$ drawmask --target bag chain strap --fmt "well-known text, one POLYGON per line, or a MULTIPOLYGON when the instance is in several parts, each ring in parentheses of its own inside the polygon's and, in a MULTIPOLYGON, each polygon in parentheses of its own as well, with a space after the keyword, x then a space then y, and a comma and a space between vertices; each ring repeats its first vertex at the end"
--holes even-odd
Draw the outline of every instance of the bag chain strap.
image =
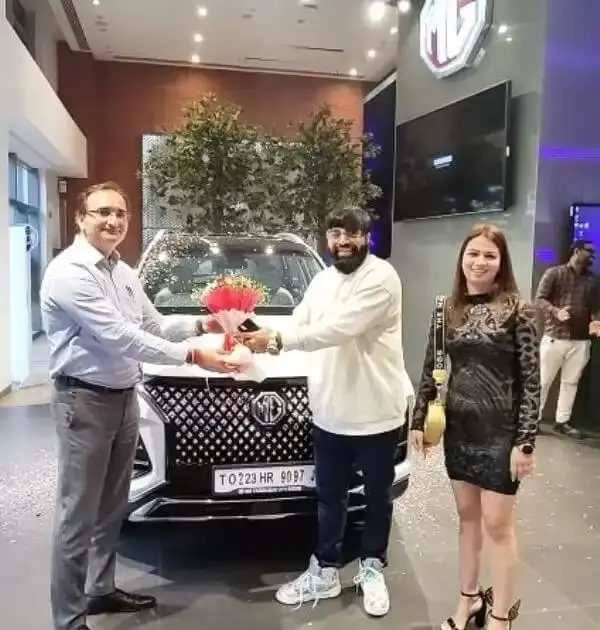
POLYGON ((446 380, 447 375, 446 371, 445 330, 445 296, 437 296, 435 301, 434 314, 434 337, 433 341, 434 359, 434 363, 432 376, 436 387, 438 400, 441 396, 441 390, 446 380))

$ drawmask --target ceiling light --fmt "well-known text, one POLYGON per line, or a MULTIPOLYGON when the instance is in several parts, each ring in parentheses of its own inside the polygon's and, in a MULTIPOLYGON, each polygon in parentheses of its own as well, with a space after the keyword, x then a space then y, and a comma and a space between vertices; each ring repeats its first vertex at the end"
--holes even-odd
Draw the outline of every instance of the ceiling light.
POLYGON ((357 76, 358 74, 358 72, 356 68, 351 68, 349 72, 349 75, 352 76, 357 76))
POLYGON ((408 13, 411 9, 411 4, 410 0, 399 0, 397 6, 398 6, 398 10, 402 13, 408 13))
POLYGON ((203 41, 203 37, 201 34, 197 33, 195 33, 193 38, 195 43, 200 43, 203 41))
POLYGON ((376 50, 372 49, 370 49, 367 53, 367 57, 371 59, 375 58, 377 53, 376 54, 376 50))
POLYGON ((395 26, 390 29, 390 35, 396 35, 398 32, 398 28, 395 26))
POLYGON ((383 20, 385 16, 387 11, 387 7, 386 3, 382 0, 374 0, 369 6, 368 11, 368 15, 369 19, 373 22, 379 22, 383 20))
POLYGON ((508 26, 505 24, 501 24, 498 28, 498 33, 502 35, 503 34, 505 34, 508 30, 508 26))
POLYGON ((510 36, 509 36, 505 38, 505 41, 508 42, 512 42, 513 40, 514 39, 510 36))
POLYGON ((198 6, 197 12, 199 17, 205 17, 208 15, 208 11, 206 7, 200 6, 199 8, 198 6))
POLYGON ((96 6, 100 5, 100 0, 92 0, 92 4, 96 6))
POLYGON ((200 56, 196 54, 193 54, 191 57, 191 62, 195 64, 201 63, 200 62, 200 56))

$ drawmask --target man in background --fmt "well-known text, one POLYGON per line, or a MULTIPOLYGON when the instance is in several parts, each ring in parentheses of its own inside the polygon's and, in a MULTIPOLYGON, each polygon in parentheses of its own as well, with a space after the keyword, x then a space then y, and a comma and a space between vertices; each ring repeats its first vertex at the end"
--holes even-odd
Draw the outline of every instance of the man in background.
POLYGON ((536 301, 545 314, 545 326, 540 348, 541 392, 541 414, 543 412, 549 391, 558 373, 560 372, 560 386, 556 409, 554 428, 558 433, 580 439, 581 433, 571 424, 570 420, 580 378, 590 356, 590 335, 598 335, 600 330, 600 286, 597 278, 591 270, 596 254, 593 244, 585 240, 575 240, 571 246, 567 263, 549 268, 542 276, 537 290, 536 301))
POLYGON ((359 469, 363 476, 367 509, 356 584, 362 590, 364 611, 371 616, 380 617, 388 614, 390 602, 383 571, 387 563, 387 550, 392 521, 392 489, 395 476, 395 457, 412 387, 405 371, 402 341, 402 286, 397 273, 389 263, 368 253, 370 218, 365 210, 350 208, 332 213, 327 220, 327 244, 334 264, 316 274, 288 324, 281 331, 263 330, 239 336, 255 352, 297 350, 313 353, 308 374, 308 390, 314 425, 313 429, 318 507, 318 543, 308 569, 301 575, 278 589, 276 598, 281 604, 294 605, 338 596, 341 592, 339 569, 342 565, 342 545, 347 516, 348 494, 355 470, 359 469))
POLYGON ((51 261, 42 282, 41 303, 43 322, 49 345, 50 376, 54 384, 52 407, 58 434, 58 473, 54 536, 51 565, 51 603, 55 630, 89 630, 85 617, 92 614, 134 612, 155 606, 154 597, 124 592, 115 586, 116 548, 127 503, 134 458, 138 440, 139 412, 135 388, 141 377, 140 362, 181 365, 187 362, 216 372, 234 372, 237 366, 229 364, 226 355, 192 349, 182 340, 203 333, 205 321, 189 318, 168 318, 160 315, 145 294, 136 273, 120 259, 117 249, 127 233, 130 214, 125 195, 118 185, 108 182, 90 187, 82 195, 76 213, 78 233, 73 244, 51 261))

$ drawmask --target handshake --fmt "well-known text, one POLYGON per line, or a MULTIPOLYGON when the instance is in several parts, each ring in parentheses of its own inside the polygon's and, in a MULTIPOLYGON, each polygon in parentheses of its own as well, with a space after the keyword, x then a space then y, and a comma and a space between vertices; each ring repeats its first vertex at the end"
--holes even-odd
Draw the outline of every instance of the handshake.
MULTIPOLYGON (((239 353, 235 353, 235 347, 230 353, 223 350, 205 349, 190 349, 185 363, 193 364, 210 371, 221 373, 241 373, 245 363, 239 360, 239 353)), ((274 332, 265 328, 247 332, 238 332, 233 335, 233 339, 238 343, 243 345, 254 353, 264 353, 268 351, 273 351, 274 332)), ((216 320, 210 316, 202 319, 202 328, 204 333, 223 333, 222 328, 216 320)))

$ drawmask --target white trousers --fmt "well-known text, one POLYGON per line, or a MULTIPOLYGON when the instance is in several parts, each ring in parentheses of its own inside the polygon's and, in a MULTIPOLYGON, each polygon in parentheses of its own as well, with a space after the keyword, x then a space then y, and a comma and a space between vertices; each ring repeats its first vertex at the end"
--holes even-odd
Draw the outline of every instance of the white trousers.
POLYGON ((541 341, 540 350, 541 402, 540 412, 543 413, 549 391, 559 371, 560 371, 560 387, 556 410, 555 422, 563 424, 570 420, 573 405, 576 397, 578 385, 581 375, 590 357, 590 348, 591 342, 587 340, 572 340, 554 339, 544 334, 541 341))

